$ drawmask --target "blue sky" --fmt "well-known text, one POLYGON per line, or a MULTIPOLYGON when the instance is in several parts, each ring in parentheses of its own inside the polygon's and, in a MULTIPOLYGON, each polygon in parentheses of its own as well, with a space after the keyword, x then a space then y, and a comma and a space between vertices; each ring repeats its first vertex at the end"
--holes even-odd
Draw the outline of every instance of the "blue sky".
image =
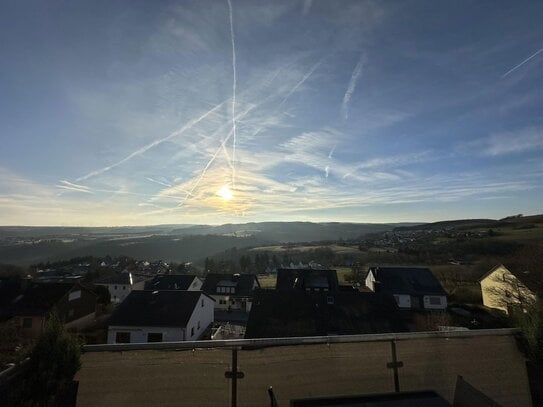
POLYGON ((541 213, 543 197, 543 2, 457 1, 231 1, 231 16, 228 1, 7 1, 0 2, 0 225, 133 225, 179 223, 216 223, 281 220, 385 222, 437 220, 541 213), (224 200, 224 187, 233 195, 224 200))

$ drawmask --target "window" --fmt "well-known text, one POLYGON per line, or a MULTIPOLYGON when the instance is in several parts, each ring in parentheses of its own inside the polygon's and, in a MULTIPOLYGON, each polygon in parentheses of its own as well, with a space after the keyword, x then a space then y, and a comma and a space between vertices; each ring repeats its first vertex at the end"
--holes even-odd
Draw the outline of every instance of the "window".
POLYGON ((334 297, 332 296, 327 296, 327 304, 332 305, 334 304, 334 297))
POLYGON ((198 321, 197 325, 198 331, 200 328, 200 321, 198 321))
POLYGON ((117 290, 118 286, 116 285, 115 284, 114 289, 117 290))
POLYGON ((191 337, 194 336, 194 327, 192 327, 191 330, 191 337))
POLYGON ((68 300, 71 301, 77 299, 81 297, 81 290, 77 290, 77 291, 70 292, 69 295, 68 300))
POLYGON ((201 302, 201 307, 204 307, 204 299, 202 299, 201 302))
POLYGON ((22 325, 23 328, 31 328, 32 326, 32 318, 23 318, 22 325))
POLYGON ((124 289, 122 290, 126 290, 126 286, 121 287, 124 289))
POLYGON ((131 343, 130 332, 117 332, 116 335, 116 343, 131 343))
POLYGON ((147 338, 147 342, 151 343, 152 342, 162 342, 163 338, 163 334, 161 333, 148 333, 147 338))
POLYGON ((437 296, 430 296, 429 299, 429 304, 432 305, 441 305, 441 298, 437 296))
POLYGON ((224 305, 225 303, 226 305, 226 300, 221 299, 220 298, 219 303, 224 305))

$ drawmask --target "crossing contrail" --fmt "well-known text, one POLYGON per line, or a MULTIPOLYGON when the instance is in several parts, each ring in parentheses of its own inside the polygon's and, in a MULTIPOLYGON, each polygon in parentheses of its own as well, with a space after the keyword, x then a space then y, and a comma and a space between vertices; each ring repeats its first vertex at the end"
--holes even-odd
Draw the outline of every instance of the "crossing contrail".
POLYGON ((543 52, 543 47, 536 52, 527 58, 519 64, 514 67, 508 71, 504 74, 503 74, 501 78, 503 79, 504 78, 514 71, 522 66, 536 56, 542 52, 543 52))
POLYGON ((106 172, 121 165, 135 157, 143 154, 147 151, 169 140, 182 134, 194 126, 224 105, 228 100, 228 99, 218 104, 197 118, 190 121, 178 130, 161 139, 152 142, 133 152, 121 160, 115 163, 89 173, 76 179, 76 183, 96 176, 106 172))
POLYGON ((231 0, 227 0, 229 11, 230 29, 232 48, 232 59, 233 81, 232 111, 232 131, 233 135, 232 156, 232 186, 234 189, 235 183, 235 171, 236 149, 236 121, 235 117, 236 95, 237 78, 236 75, 236 60, 235 43, 235 39, 233 23, 233 13, 231 0))

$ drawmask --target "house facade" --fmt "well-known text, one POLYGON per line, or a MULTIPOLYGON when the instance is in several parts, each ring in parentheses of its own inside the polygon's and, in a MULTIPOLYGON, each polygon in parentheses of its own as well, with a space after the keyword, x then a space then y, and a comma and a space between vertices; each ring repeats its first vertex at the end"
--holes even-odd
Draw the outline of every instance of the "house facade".
POLYGON ((479 281, 480 282, 483 305, 490 308, 502 310, 507 313, 514 307, 519 307, 523 309, 536 300, 536 294, 528 286, 529 276, 528 272, 514 274, 502 264, 496 266, 483 276, 479 281))
POLYGON ((12 301, 10 308, 11 314, 17 326, 22 330, 23 334, 34 337, 40 334, 51 311, 55 310, 67 328, 81 328, 93 322, 95 317, 97 297, 91 290, 78 284, 58 283, 33 283, 12 301))
POLYGON ((199 340, 209 331, 214 319, 214 300, 203 292, 198 291, 165 290, 157 291, 133 291, 119 306, 113 314, 108 323, 108 343, 136 343, 159 342, 186 341, 199 340))
POLYGON ((250 312, 254 293, 256 289, 261 288, 256 274, 221 274, 209 273, 206 277, 201 289, 215 300, 215 309, 221 311, 238 311, 246 313, 250 312))
POLYGON ((425 268, 385 267, 372 267, 369 270, 365 280, 365 284, 372 292, 387 292, 393 295, 399 308, 407 309, 443 310, 447 308, 447 294, 437 279, 429 269, 425 268))
POLYGON ((118 304, 124 301, 127 296, 134 290, 143 290, 145 285, 145 280, 137 277, 130 273, 121 273, 116 275, 95 281, 97 282, 93 284, 105 286, 108 290, 111 296, 111 302, 114 304, 118 304))

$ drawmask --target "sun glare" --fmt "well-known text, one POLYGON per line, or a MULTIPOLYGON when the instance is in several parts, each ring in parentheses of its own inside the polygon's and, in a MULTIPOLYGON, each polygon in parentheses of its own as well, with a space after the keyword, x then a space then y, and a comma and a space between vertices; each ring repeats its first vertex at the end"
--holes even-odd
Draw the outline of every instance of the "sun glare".
POLYGON ((233 197, 232 191, 230 189, 227 185, 224 185, 217 193, 217 195, 223 199, 223 200, 228 201, 232 199, 233 197))

